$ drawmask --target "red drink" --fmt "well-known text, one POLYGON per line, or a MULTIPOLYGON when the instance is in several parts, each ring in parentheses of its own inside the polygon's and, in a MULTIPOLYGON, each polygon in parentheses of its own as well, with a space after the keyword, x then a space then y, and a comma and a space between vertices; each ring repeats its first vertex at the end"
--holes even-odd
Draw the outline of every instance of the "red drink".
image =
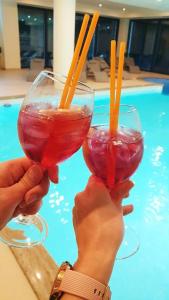
POLYGON ((101 126, 91 128, 85 141, 83 145, 83 151, 85 160, 88 167, 92 173, 99 177, 105 182, 108 187, 113 187, 114 183, 122 182, 130 177, 134 173, 138 166, 142 158, 143 152, 143 138, 139 132, 131 129, 121 128, 115 136, 111 138, 109 131, 101 126))
POLYGON ((66 159, 79 149, 82 144, 85 137, 89 129, 92 115, 90 111, 85 107, 75 107, 72 109, 67 110, 55 109, 48 107, 43 110, 37 108, 42 106, 37 104, 38 105, 28 105, 23 108, 20 113, 18 123, 18 129, 20 141, 24 151, 27 156, 33 160, 41 163, 45 167, 49 167, 58 163, 66 159))

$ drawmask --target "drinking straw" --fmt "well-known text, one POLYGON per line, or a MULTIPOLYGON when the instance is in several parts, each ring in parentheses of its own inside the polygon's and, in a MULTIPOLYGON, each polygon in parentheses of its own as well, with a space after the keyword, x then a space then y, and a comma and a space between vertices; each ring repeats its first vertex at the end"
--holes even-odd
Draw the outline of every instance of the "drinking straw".
POLYGON ((80 56, 78 64, 73 78, 71 87, 70 88, 67 100, 65 104, 64 108, 69 108, 70 105, 73 98, 76 87, 78 81, 82 70, 85 62, 86 58, 90 45, 93 35, 94 34, 97 23, 98 22, 99 14, 98 12, 95 12, 93 16, 89 30, 86 38, 85 43, 82 50, 81 56, 80 56))
POLYGON ((113 117, 114 117, 113 115, 115 103, 115 81, 116 63, 116 42, 117 41, 113 40, 111 42, 111 49, 110 66, 111 66, 110 71, 110 132, 112 136, 114 134, 113 117))
POLYGON ((70 87, 73 76, 74 71, 78 61, 79 56, 82 46, 84 38, 88 24, 89 18, 90 18, 88 14, 85 14, 79 35, 77 43, 75 49, 73 57, 71 64, 66 81, 61 98, 60 104, 59 107, 62 108, 64 107, 68 93, 69 87, 70 87))
POLYGON ((125 42, 121 42, 120 45, 119 59, 118 72, 117 83, 116 98, 114 107, 113 118, 112 131, 114 134, 117 130, 118 126, 119 113, 120 103, 121 92, 122 82, 123 69, 124 63, 125 45, 125 42))

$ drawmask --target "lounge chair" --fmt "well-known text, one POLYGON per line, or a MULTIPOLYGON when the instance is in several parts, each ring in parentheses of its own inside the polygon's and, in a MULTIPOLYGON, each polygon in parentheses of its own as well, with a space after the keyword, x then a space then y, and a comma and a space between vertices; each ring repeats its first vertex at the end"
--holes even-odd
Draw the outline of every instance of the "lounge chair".
POLYGON ((45 60, 43 59, 33 58, 32 60, 31 58, 30 69, 27 77, 27 81, 34 81, 34 80, 37 76, 44 68, 45 64, 45 60))
POLYGON ((100 63, 100 67, 101 71, 106 71, 109 75, 110 71, 110 67, 108 63, 101 57, 94 57, 93 61, 94 60, 98 60, 100 63))
POLYGON ((88 61, 87 66, 87 76, 92 78, 97 82, 108 82, 109 80, 109 78, 107 72, 103 71, 101 71, 100 62, 97 60, 90 60, 92 61, 88 61))
POLYGON ((130 72, 130 73, 134 73, 136 74, 141 73, 140 67, 136 65, 135 64, 134 58, 130 57, 126 57, 128 58, 125 58, 125 66, 126 70, 130 72))
POLYGON ((123 80, 135 80, 136 78, 137 77, 133 76, 135 74, 129 73, 129 72, 124 70, 123 73, 123 78, 122 76, 123 80))

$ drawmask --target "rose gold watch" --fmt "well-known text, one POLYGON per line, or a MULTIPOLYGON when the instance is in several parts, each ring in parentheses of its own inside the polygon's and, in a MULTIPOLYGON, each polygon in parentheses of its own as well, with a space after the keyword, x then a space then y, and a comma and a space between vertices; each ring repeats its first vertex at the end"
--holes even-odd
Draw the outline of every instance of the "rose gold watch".
POLYGON ((51 292, 50 299, 50 300, 54 300, 59 299, 62 297, 63 293, 67 293, 88 300, 107 300, 111 299, 111 294, 110 289, 109 287, 86 275, 72 270, 72 266, 68 262, 64 262, 59 269, 51 292))

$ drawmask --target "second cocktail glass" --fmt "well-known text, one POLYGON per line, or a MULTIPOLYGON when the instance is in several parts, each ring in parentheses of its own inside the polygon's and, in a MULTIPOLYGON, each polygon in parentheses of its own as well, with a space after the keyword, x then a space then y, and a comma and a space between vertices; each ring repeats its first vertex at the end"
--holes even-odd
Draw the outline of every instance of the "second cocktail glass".
MULTIPOLYGON (((19 115, 18 124, 18 132, 21 145, 27 157, 36 162, 40 163, 45 170, 62 162, 74 154, 81 146, 89 130, 92 117, 94 94, 93 90, 79 82, 77 85, 72 103, 68 109, 61 109, 59 106, 65 84, 66 77, 47 71, 42 71, 34 82, 23 102, 19 115)), ((19 247, 29 247, 34 246, 42 242, 46 238, 47 230, 47 226, 45 221, 39 214, 32 216, 19 216, 7 224, 7 228, 1 231, 0 239, 9 245, 19 247)))
MULTIPOLYGON (((102 179, 106 186, 111 190, 115 184, 125 181, 135 172, 138 167, 143 155, 143 140, 141 132, 141 127, 139 117, 137 111, 133 106, 125 105, 120 105, 119 126, 116 134, 112 136, 109 129, 109 107, 98 107, 94 115, 93 122, 94 125, 91 127, 83 145, 83 152, 86 163, 90 171, 95 175, 102 179)), ((125 233, 125 237, 121 248, 117 258, 123 259, 133 255, 139 249, 139 242, 133 230, 126 226, 125 233)))

